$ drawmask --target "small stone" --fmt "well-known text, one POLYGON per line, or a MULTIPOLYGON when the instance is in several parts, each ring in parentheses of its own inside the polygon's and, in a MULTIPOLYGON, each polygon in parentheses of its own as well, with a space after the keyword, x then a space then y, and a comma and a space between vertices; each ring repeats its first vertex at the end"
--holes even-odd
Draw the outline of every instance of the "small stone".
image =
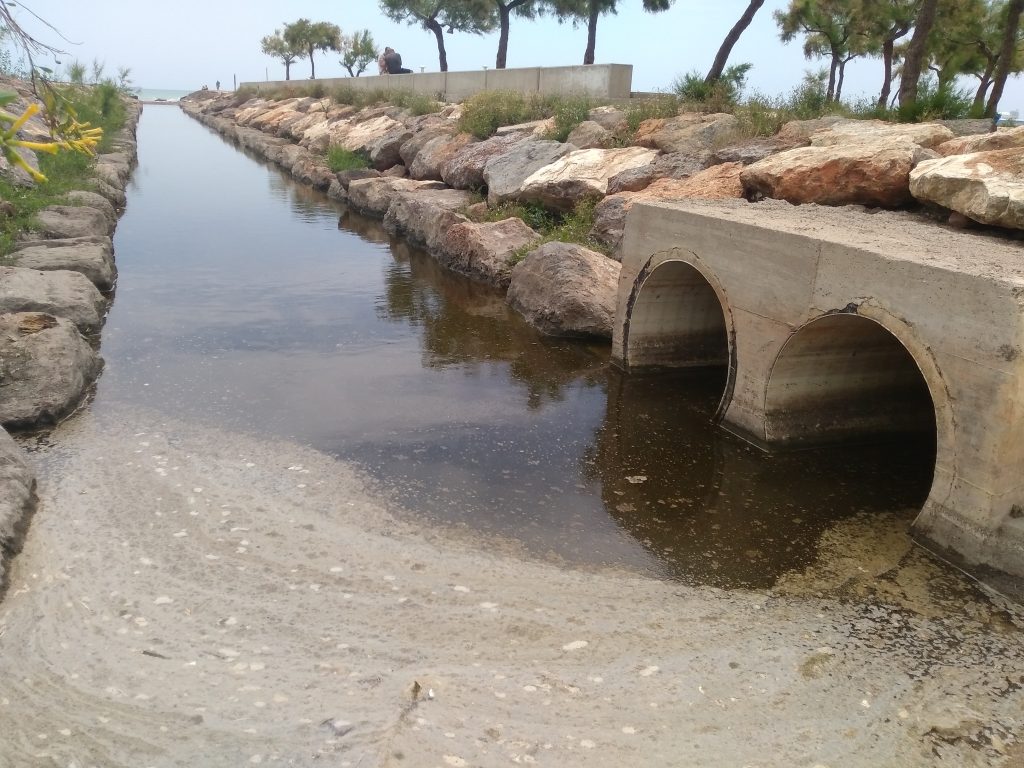
POLYGON ((573 651, 581 649, 586 647, 589 645, 588 641, 582 640, 577 640, 566 644, 561 648, 565 651, 573 651))
POLYGON ((158 596, 154 601, 154 605, 168 605, 174 602, 173 598, 166 596, 158 596))

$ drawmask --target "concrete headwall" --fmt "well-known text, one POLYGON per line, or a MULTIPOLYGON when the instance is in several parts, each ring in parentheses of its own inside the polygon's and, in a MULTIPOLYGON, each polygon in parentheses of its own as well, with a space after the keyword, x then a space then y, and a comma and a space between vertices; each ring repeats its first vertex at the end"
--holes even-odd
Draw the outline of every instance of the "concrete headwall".
POLYGON ((283 89, 304 88, 315 82, 329 90, 341 86, 363 91, 408 91, 420 93, 451 102, 461 101, 478 92, 490 90, 508 90, 523 93, 555 94, 560 95, 579 93, 602 99, 629 99, 631 89, 632 65, 606 64, 602 65, 475 70, 458 72, 330 78, 313 81, 307 80, 244 82, 240 86, 262 92, 283 89))

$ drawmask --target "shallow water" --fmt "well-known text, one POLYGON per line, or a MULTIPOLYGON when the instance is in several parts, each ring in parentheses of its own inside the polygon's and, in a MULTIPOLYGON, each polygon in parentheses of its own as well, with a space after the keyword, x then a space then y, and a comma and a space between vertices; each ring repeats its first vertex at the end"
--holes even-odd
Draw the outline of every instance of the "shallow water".
POLYGON ((115 241, 121 278, 101 344, 107 366, 91 408, 98 415, 121 404, 135 405, 236 430, 286 437, 358 463, 401 500, 410 516, 463 527, 515 543, 530 553, 580 564, 625 567, 654 575, 719 586, 770 586, 780 575, 813 561, 821 534, 841 521, 863 513, 899 514, 909 524, 928 491, 932 446, 859 447, 767 457, 711 423, 723 382, 719 375, 624 376, 609 364, 607 345, 548 340, 527 327, 495 291, 446 272, 426 255, 391 237, 379 226, 249 157, 176 110, 150 109, 139 124, 140 161, 115 241))

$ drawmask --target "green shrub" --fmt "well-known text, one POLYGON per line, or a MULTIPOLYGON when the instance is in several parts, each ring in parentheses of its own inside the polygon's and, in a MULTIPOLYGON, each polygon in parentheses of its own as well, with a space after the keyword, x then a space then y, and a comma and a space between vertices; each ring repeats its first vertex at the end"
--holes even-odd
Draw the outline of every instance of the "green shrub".
POLYGON ((369 165, 367 158, 362 154, 348 150, 339 146, 334 146, 329 148, 327 155, 327 161, 331 171, 336 173, 341 171, 367 168, 369 165))
POLYGON ((695 70, 674 81, 673 91, 683 102, 699 104, 704 112, 724 112, 731 111, 739 101, 752 65, 748 62, 727 67, 720 79, 711 83, 705 82, 705 76, 695 70))
POLYGON ((594 105, 592 100, 586 95, 573 95, 557 99, 554 103, 554 114, 555 128, 550 138, 562 142, 566 141, 570 133, 581 123, 589 119, 589 113, 594 105))
POLYGON ((578 244, 607 255, 607 248, 592 238, 590 234, 594 224, 594 211, 598 200, 590 198, 585 198, 577 203, 573 210, 567 213, 551 211, 536 203, 507 203, 488 210, 486 221, 497 221, 515 217, 521 218, 525 223, 541 235, 541 241, 519 249, 512 254, 509 259, 510 264, 518 263, 527 253, 542 244, 555 241, 578 244))
POLYGON ((519 92, 507 91, 484 91, 473 95, 463 103, 463 112, 459 122, 459 129, 482 139, 492 136, 499 127, 550 117, 554 112, 553 101, 533 94, 528 98, 519 92))
POLYGON ((627 123, 630 133, 635 133, 643 121, 650 119, 676 117, 679 113, 680 102, 676 94, 660 94, 656 97, 639 99, 629 105, 626 109, 627 123))
POLYGON ((971 95, 965 90, 956 88, 955 84, 949 84, 939 87, 935 78, 927 77, 920 82, 916 101, 908 105, 902 105, 896 112, 895 117, 902 122, 918 122, 941 119, 957 119, 969 117, 973 103, 971 95))

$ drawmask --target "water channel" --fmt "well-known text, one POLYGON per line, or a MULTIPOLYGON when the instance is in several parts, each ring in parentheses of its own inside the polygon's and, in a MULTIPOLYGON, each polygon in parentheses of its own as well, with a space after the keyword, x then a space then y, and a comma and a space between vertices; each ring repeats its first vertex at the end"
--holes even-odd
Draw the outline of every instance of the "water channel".
POLYGON ((91 409, 100 414, 125 402, 232 428, 285 437, 360 464, 399 499, 409 514, 519 543, 530 553, 582 564, 624 566, 656 575, 719 586, 770 586, 779 574, 812 563, 821 533, 840 520, 876 512, 899 513, 909 521, 928 492, 933 452, 931 445, 865 446, 768 457, 720 429, 711 418, 723 385, 720 375, 625 376, 611 366, 606 345, 548 340, 526 326, 495 291, 440 269, 429 256, 388 235, 381 227, 244 154, 173 108, 150 108, 140 124, 141 160, 115 240, 121 277, 101 345, 107 366, 91 409))
POLYGON ((172 107, 152 107, 139 124, 140 159, 114 243, 121 277, 100 345, 107 365, 89 404, 51 434, 24 439, 40 471, 41 502, 0 613, 0 766, 475 765, 990 765, 1012 760, 1024 681, 1019 617, 911 543, 907 531, 929 487, 934 446, 929 441, 765 455, 712 423, 721 374, 624 375, 609 364, 607 345, 547 340, 525 325, 494 291, 440 270, 432 259, 239 150, 172 107))

